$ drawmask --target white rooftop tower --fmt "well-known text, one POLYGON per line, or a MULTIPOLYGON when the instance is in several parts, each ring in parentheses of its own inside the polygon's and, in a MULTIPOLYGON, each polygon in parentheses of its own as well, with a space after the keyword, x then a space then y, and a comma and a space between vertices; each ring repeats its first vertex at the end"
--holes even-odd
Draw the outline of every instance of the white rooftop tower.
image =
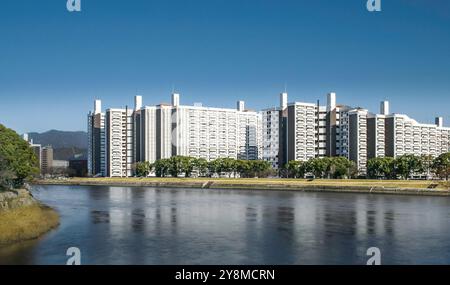
POLYGON ((94 107, 94 114, 98 114, 101 113, 101 100, 95 100, 94 107))
POLYGON ((287 108, 288 94, 289 93, 284 92, 280 94, 280 106, 282 110, 286 109, 287 108))
POLYGON ((177 107, 180 105, 180 94, 176 93, 173 93, 172 96, 172 106, 177 107))
POLYGON ((243 101, 238 101, 237 104, 237 110, 240 111, 244 111, 245 109, 245 102, 243 101))
POLYGON ((444 124, 443 119, 444 121, 443 117, 437 117, 435 121, 436 125, 439 127, 443 127, 444 124))
POLYGON ((389 105, 389 101, 382 101, 380 104, 380 114, 383 115, 388 115, 390 114, 389 105))
POLYGON ((136 97, 135 95, 135 111, 137 111, 141 109, 142 107, 142 97, 141 95, 137 95, 136 97))
POLYGON ((336 93, 332 92, 327 94, 327 109, 328 111, 332 111, 332 110, 336 109, 336 93))

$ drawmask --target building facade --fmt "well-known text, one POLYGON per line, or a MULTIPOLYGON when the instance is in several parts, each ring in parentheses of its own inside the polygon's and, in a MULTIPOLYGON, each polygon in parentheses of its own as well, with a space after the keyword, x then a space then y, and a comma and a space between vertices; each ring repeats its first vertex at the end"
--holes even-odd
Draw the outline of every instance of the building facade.
POLYGON ((318 138, 317 134, 318 128, 318 115, 319 110, 315 104, 295 102, 288 104, 287 119, 287 157, 288 161, 292 160, 301 161, 307 161, 318 156, 319 149, 318 146, 318 138))
POLYGON ((198 158, 203 158, 209 161, 219 158, 232 158, 246 160, 262 159, 262 116, 257 112, 245 109, 245 102, 239 101, 236 109, 204 107, 198 104, 194 106, 180 105, 180 95, 175 92, 172 96, 172 104, 162 104, 155 106, 142 106, 142 96, 135 96, 135 109, 107 109, 105 113, 101 113, 101 103, 96 101, 94 112, 88 115, 88 137, 89 141, 88 162, 88 169, 89 175, 99 175, 111 177, 126 177, 134 175, 134 167, 136 162, 147 161, 152 163, 160 159, 169 158, 173 156, 188 156, 198 158))
POLYGON ((386 116, 385 122, 386 147, 386 156, 391 157, 396 157, 409 154, 416 155, 428 155, 434 157, 436 157, 443 153, 449 152, 450 128, 443 127, 443 124, 425 124, 419 123, 415 120, 410 118, 407 115, 395 114, 386 116))
POLYGON ((106 176, 106 144, 105 113, 102 113, 101 108, 101 100, 95 100, 94 105, 94 111, 89 113, 87 121, 88 123, 87 129, 88 141, 88 175, 93 176, 106 176))
POLYGON ((289 160, 306 161, 315 158, 343 156, 354 162, 360 176, 367 175, 367 161, 376 157, 396 157, 406 154, 437 156, 450 151, 450 129, 443 126, 443 118, 437 118, 435 124, 422 124, 405 115, 390 113, 388 101, 381 102, 379 114, 363 109, 337 103, 336 93, 328 93, 326 105, 298 102, 288 103, 288 93, 280 93, 280 105, 257 112, 245 109, 245 101, 238 101, 235 109, 205 107, 200 104, 189 106, 180 104, 180 95, 176 93, 172 94, 172 103, 153 106, 142 106, 142 96, 136 96, 134 109, 108 109, 103 114, 101 110, 101 102, 96 100, 93 112, 88 114, 88 173, 92 176, 126 177, 134 175, 134 167, 136 162, 146 161, 150 162, 175 156, 187 156, 205 159, 209 161, 224 157, 246 160, 262 159, 269 162, 275 170, 280 170, 289 160))
POLYGON ((41 156, 41 174, 51 174, 53 169, 53 148, 50 146, 44 146, 46 147, 42 147, 41 156))
POLYGON ((134 130, 133 117, 134 111, 127 108, 123 109, 107 109, 105 117, 105 127, 106 131, 105 134, 106 138, 105 142, 106 158, 106 176, 113 177, 129 177, 134 175, 133 166, 134 168, 134 135, 133 137, 134 130))

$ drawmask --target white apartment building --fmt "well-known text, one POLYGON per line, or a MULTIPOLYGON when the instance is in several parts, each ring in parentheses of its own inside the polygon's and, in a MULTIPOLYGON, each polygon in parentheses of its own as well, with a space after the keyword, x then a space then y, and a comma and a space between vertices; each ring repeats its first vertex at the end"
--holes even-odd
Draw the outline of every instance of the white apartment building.
POLYGON ((386 115, 375 114, 369 113, 367 117, 368 141, 368 148, 367 153, 368 159, 376 158, 377 157, 382 158, 386 156, 386 133, 385 129, 386 119, 386 115))
POLYGON ((316 157, 318 153, 317 136, 317 129, 316 124, 318 116, 318 109, 315 104, 295 102, 288 104, 287 110, 287 156, 288 160, 307 161, 316 157))
POLYGON ((134 111, 131 109, 125 108, 127 109, 107 109, 105 117, 106 141, 106 163, 107 167, 106 172, 106 176, 111 177, 128 177, 133 175, 134 153, 134 135, 133 137, 134 130, 133 128, 134 124, 133 115, 134 111))
POLYGON ((318 122, 316 123, 317 133, 317 139, 316 137, 317 145, 317 157, 322 158, 326 156, 327 147, 326 143, 327 137, 327 110, 326 106, 320 106, 318 103, 318 122))
POLYGON ((216 108, 204 107, 199 105, 191 106, 180 105, 180 95, 175 93, 172 96, 172 104, 163 104, 155 106, 142 107, 142 96, 135 96, 135 109, 108 109, 105 113, 101 113, 101 103, 98 99, 95 103, 94 112, 88 114, 88 137, 89 141, 88 160, 89 174, 93 176, 98 175, 113 177, 125 177, 134 175, 134 163, 141 161, 153 162, 160 159, 167 158, 177 155, 188 156, 210 160, 227 157, 246 160, 262 159, 262 117, 259 113, 245 109, 245 103, 240 100, 236 109, 216 108))
POLYGON ((405 115, 389 113, 389 102, 383 101, 380 106, 380 114, 372 114, 368 110, 336 104, 336 93, 328 93, 326 105, 296 102, 287 104, 287 93, 280 94, 280 106, 257 112, 246 110, 244 101, 239 101, 235 109, 205 107, 200 104, 189 106, 180 104, 180 95, 175 92, 172 96, 172 103, 142 107, 142 96, 135 96, 135 109, 109 109, 103 114, 101 110, 101 101, 96 100, 93 112, 88 114, 88 137, 89 141, 88 160, 89 174, 116 177, 133 176, 134 162, 145 161, 152 162, 177 155, 188 156, 210 160, 227 157, 246 160, 263 159, 271 163, 273 169, 279 169, 290 160, 307 161, 312 158, 341 156, 346 157, 355 162, 361 175, 367 173, 367 160, 376 157, 396 157, 406 154, 437 156, 450 151, 450 128, 444 127, 442 118, 436 118, 436 124, 421 124, 405 115))
POLYGON ((175 93, 172 97, 172 105, 164 104, 152 107, 144 107, 135 113, 135 124, 140 129, 135 131, 139 138, 136 142, 136 161, 148 161, 153 162, 159 159, 168 158, 176 155, 203 158, 209 161, 214 159, 226 157, 247 160, 254 160, 262 158, 262 126, 261 115, 256 112, 246 110, 244 101, 239 101, 236 109, 204 107, 199 104, 192 106, 180 105, 180 95, 175 93))
POLYGON ((368 133, 367 122, 368 110, 362 109, 355 109, 348 112, 348 137, 348 159, 354 162, 356 165, 359 175, 363 176, 367 174, 368 148, 368 133))
POLYGON ((386 132, 386 156, 395 157, 408 154, 419 155, 429 155, 436 157, 449 151, 450 128, 445 128, 442 123, 436 124, 422 124, 411 118, 406 115, 398 114, 393 114, 386 116, 386 125, 385 126, 386 132))
POLYGON ((262 159, 271 163, 273 169, 278 169, 279 167, 280 136, 283 134, 280 131, 280 116, 281 108, 269 108, 261 111, 262 119, 262 140, 263 146, 262 155, 262 159))
POLYGON ((286 159, 284 158, 285 146, 285 128, 287 112, 287 106, 288 94, 285 92, 280 94, 280 106, 271 108, 265 109, 260 112, 262 117, 262 159, 269 162, 272 166, 272 168, 277 170, 282 167, 286 159))
POLYGON ((368 145, 367 156, 369 160, 376 157, 382 158, 386 156, 386 116, 390 114, 389 105, 389 101, 382 101, 380 105, 380 114, 376 114, 370 113, 367 116, 367 125, 368 133, 367 137, 368 139, 368 145))

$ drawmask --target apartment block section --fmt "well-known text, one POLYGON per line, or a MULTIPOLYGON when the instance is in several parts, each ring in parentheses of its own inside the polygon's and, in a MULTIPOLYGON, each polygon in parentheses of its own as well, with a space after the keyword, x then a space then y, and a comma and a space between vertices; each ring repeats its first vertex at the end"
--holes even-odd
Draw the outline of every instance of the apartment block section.
POLYGON ((262 131, 263 151, 262 156, 263 160, 270 162, 270 163, 274 169, 279 169, 280 165, 279 166, 280 140, 280 136, 282 133, 280 129, 280 121, 282 119, 280 116, 281 109, 276 107, 274 108, 266 109, 261 111, 262 119, 262 131))
POLYGON ((367 153, 368 159, 376 158, 378 157, 382 158, 386 156, 386 116, 378 114, 369 114, 367 118, 367 138, 368 148, 367 153))
POLYGON ((280 107, 274 107, 262 110, 260 113, 262 117, 262 159, 269 162, 275 170, 282 168, 287 161, 286 154, 286 137, 287 129, 286 131, 287 119, 288 93, 285 92, 280 94, 280 107))
POLYGON ((133 135, 134 131, 133 116, 134 111, 127 108, 125 109, 107 109, 105 118, 106 138, 106 153, 107 171, 106 176, 113 177, 128 177, 133 175, 134 153, 133 149, 134 145, 134 140, 133 135))
POLYGON ((245 110, 244 102, 240 100, 236 109, 214 108, 199 106, 186 106, 180 105, 173 108, 173 148, 174 154, 199 158, 203 158, 209 161, 214 159, 227 157, 231 158, 247 160, 255 160, 261 158, 262 154, 262 138, 261 115, 255 112, 245 110))
POLYGON ((318 116, 318 109, 315 104, 295 102, 297 103, 290 103, 287 108, 288 109, 287 132, 287 153, 288 161, 292 160, 301 161, 307 161, 313 158, 315 158, 318 152, 317 137, 317 131, 316 124, 318 116))
POLYGON ((436 157, 443 153, 449 152, 449 128, 443 127, 443 124, 422 124, 411 118, 406 115, 400 114, 392 114, 386 117, 386 122, 385 126, 386 132, 386 156, 395 157, 409 154, 414 155, 429 155, 433 157, 436 157))
POLYGON ((355 163, 358 171, 358 175, 363 176, 367 175, 368 148, 368 133, 367 120, 368 110, 362 109, 355 109, 348 112, 349 127, 348 136, 348 142, 349 147, 348 152, 349 153, 348 158, 355 163))
POLYGON ((138 123, 134 126, 140 129, 135 131, 139 138, 136 143, 137 151, 136 161, 146 161, 153 162, 160 159, 169 158, 176 155, 203 158, 209 161, 214 159, 227 157, 236 159, 253 160, 262 158, 262 116, 256 112, 245 109, 245 102, 239 101, 235 109, 204 107, 200 104, 189 106, 180 104, 180 95, 175 92, 172 96, 172 104, 162 104, 152 107, 144 107, 134 113, 138 123))
POLYGON ((94 112, 90 112, 88 115, 88 124, 87 128, 88 140, 88 174, 92 176, 106 176, 106 152, 105 119, 105 114, 101 112, 101 100, 95 100, 94 107, 94 112))
POLYGON ((316 136, 317 146, 317 157, 322 158, 326 156, 327 150, 327 111, 326 106, 320 106, 319 102, 317 103, 318 115, 316 124, 317 138, 316 136))

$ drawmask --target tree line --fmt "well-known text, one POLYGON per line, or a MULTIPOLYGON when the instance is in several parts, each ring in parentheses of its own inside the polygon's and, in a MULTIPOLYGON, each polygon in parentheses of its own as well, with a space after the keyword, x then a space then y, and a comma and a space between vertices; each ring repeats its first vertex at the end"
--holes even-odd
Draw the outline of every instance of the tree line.
POLYGON ((316 178, 326 178, 341 179, 352 178, 358 176, 358 171, 355 163, 344 157, 326 157, 322 158, 314 158, 307 161, 289 161, 283 168, 281 176, 289 178, 304 178, 308 173, 316 178))
POLYGON ((177 177, 181 176, 188 177, 196 176, 209 177, 225 175, 229 177, 256 178, 254 177, 263 178, 274 174, 274 173, 269 162, 260 160, 239 160, 231 158, 219 158, 208 162, 206 159, 183 156, 174 156, 170 158, 157 160, 153 163, 147 162, 140 162, 136 163, 136 175, 139 177, 147 177, 150 173, 154 172, 157 177, 166 177, 168 176, 177 177))
POLYGON ((409 179, 416 175, 426 175, 428 178, 434 175, 439 178, 449 180, 450 176, 450 153, 445 153, 435 158, 428 155, 419 156, 413 155, 402 155, 395 159, 390 157, 380 158, 374 158, 368 161, 367 170, 368 178, 385 179, 409 179))
MULTIPOLYGON (((166 159, 160 159, 153 163, 145 162, 138 162, 135 167, 137 177, 145 177, 154 172, 157 177, 165 177, 169 176, 176 177, 182 176, 186 177, 199 176, 206 177, 221 176, 249 178, 257 177, 262 178, 278 175, 285 178, 304 178, 309 175, 315 178, 344 179, 360 177, 360 175, 355 163, 344 157, 334 157, 314 158, 307 161, 289 161, 285 166, 280 169, 279 173, 271 168, 270 162, 259 160, 238 160, 231 158, 221 158, 214 160, 208 162, 206 159, 183 156, 176 156, 166 159)), ((450 153, 445 153, 436 158, 429 156, 402 155, 395 159, 390 157, 370 159, 367 164, 367 178, 376 179, 407 179, 411 178, 415 175, 426 175, 428 178, 434 175, 442 179, 450 180, 450 153)))

